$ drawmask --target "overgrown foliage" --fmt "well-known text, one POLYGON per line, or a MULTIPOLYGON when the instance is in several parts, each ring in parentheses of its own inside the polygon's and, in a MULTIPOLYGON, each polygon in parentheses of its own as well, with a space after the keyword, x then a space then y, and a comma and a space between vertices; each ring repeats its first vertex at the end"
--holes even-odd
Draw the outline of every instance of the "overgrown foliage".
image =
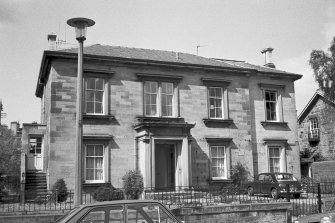
POLYGON ((20 186, 20 161, 21 149, 20 151, 21 144, 20 140, 18 140, 11 130, 4 126, 0 125, 0 173, 7 176, 7 180, 5 181, 6 185, 3 186, 8 190, 13 191, 18 191, 20 186))
POLYGON ((122 178, 123 182, 123 186, 125 193, 127 199, 138 199, 141 194, 143 191, 144 190, 143 177, 140 171, 138 170, 129 170, 122 178))
POLYGON ((335 98, 335 36, 334 38, 329 49, 329 52, 325 52, 322 50, 313 50, 310 55, 309 63, 313 71, 315 79, 321 89, 329 99, 334 100, 335 98))
POLYGON ((313 159, 315 161, 322 161, 326 160, 326 159, 318 149, 319 148, 315 148, 307 147, 300 150, 300 158, 306 158, 313 159))
POLYGON ((52 188, 55 193, 57 197, 57 202, 60 203, 66 201, 69 193, 68 193, 66 184, 64 180, 64 179, 60 178, 62 179, 58 179, 53 186, 53 188, 52 188))
POLYGON ((239 162, 237 164, 232 167, 231 172, 231 178, 233 181, 232 183, 235 185, 241 185, 242 182, 246 182, 248 179, 250 175, 250 173, 244 165, 239 162))
POLYGON ((101 186, 94 191, 92 195, 95 200, 98 201, 105 201, 120 200, 124 199, 124 196, 122 191, 117 189, 110 184, 106 184, 106 185, 101 186))

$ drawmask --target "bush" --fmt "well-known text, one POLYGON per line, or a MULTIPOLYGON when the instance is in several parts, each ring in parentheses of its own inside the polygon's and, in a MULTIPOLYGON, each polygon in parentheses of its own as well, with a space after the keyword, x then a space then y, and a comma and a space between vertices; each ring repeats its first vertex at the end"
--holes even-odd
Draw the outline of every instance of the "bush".
POLYGON ((53 186, 52 190, 56 193, 57 197, 56 199, 58 203, 60 203, 66 201, 69 193, 68 193, 66 184, 64 180, 65 179, 58 179, 53 186))
POLYGON ((92 194, 93 198, 97 201, 107 201, 116 200, 120 200, 124 199, 123 193, 122 191, 115 188, 110 184, 106 185, 101 186, 95 190, 92 194))
POLYGON ((123 182, 123 186, 127 199, 138 199, 140 195, 143 191, 144 190, 143 177, 140 171, 138 170, 129 170, 122 178, 123 182))
POLYGON ((233 181, 231 182, 235 185, 236 185, 240 186, 242 182, 243 182, 247 181, 250 174, 250 173, 239 161, 237 164, 232 167, 231 172, 231 178, 233 181))

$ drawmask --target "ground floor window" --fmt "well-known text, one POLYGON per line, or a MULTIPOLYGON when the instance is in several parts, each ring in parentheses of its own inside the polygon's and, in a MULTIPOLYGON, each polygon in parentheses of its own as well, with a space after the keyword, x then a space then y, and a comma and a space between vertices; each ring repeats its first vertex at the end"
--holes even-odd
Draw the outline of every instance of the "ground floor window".
POLYGON ((226 150, 225 146, 210 146, 210 151, 211 175, 213 179, 227 179, 227 169, 226 154, 226 150))
POLYGON ((85 181, 88 182, 104 182, 104 145, 102 144, 86 144, 85 147, 85 181))
POLYGON ((285 163, 284 150, 282 147, 278 146, 269 146, 268 149, 269 154, 268 152, 269 166, 269 171, 272 172, 284 172, 285 170, 285 163))

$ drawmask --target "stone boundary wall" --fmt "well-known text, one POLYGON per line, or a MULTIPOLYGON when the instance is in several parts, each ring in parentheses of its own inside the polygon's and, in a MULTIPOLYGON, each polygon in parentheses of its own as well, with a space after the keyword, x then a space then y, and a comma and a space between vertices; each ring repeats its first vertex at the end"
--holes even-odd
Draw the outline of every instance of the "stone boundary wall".
POLYGON ((319 162, 313 162, 311 166, 312 170, 312 176, 314 180, 324 181, 326 182, 330 180, 335 180, 335 175, 334 177, 335 169, 335 161, 323 161, 319 162))
POLYGON ((175 215, 187 223, 229 223, 233 222, 246 223, 250 222, 267 223, 292 223, 292 204, 288 202, 284 202, 282 203, 268 203, 246 204, 242 204, 219 206, 198 207, 188 208, 184 208, 176 209, 172 210, 175 215))

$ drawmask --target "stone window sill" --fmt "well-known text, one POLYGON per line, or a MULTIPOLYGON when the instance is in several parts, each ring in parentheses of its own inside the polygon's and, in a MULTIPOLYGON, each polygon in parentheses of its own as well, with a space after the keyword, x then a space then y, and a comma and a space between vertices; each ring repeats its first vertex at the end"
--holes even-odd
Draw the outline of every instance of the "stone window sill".
POLYGON ((287 127, 288 125, 288 123, 286 122, 275 122, 267 121, 263 121, 261 122, 262 126, 266 127, 267 126, 276 126, 287 127))
POLYGON ((92 119, 107 120, 114 120, 115 118, 115 116, 111 115, 95 115, 87 114, 83 114, 83 119, 92 119))
POLYGON ((229 125, 233 123, 233 120, 231 119, 203 119, 203 121, 205 124, 220 123, 229 125))

